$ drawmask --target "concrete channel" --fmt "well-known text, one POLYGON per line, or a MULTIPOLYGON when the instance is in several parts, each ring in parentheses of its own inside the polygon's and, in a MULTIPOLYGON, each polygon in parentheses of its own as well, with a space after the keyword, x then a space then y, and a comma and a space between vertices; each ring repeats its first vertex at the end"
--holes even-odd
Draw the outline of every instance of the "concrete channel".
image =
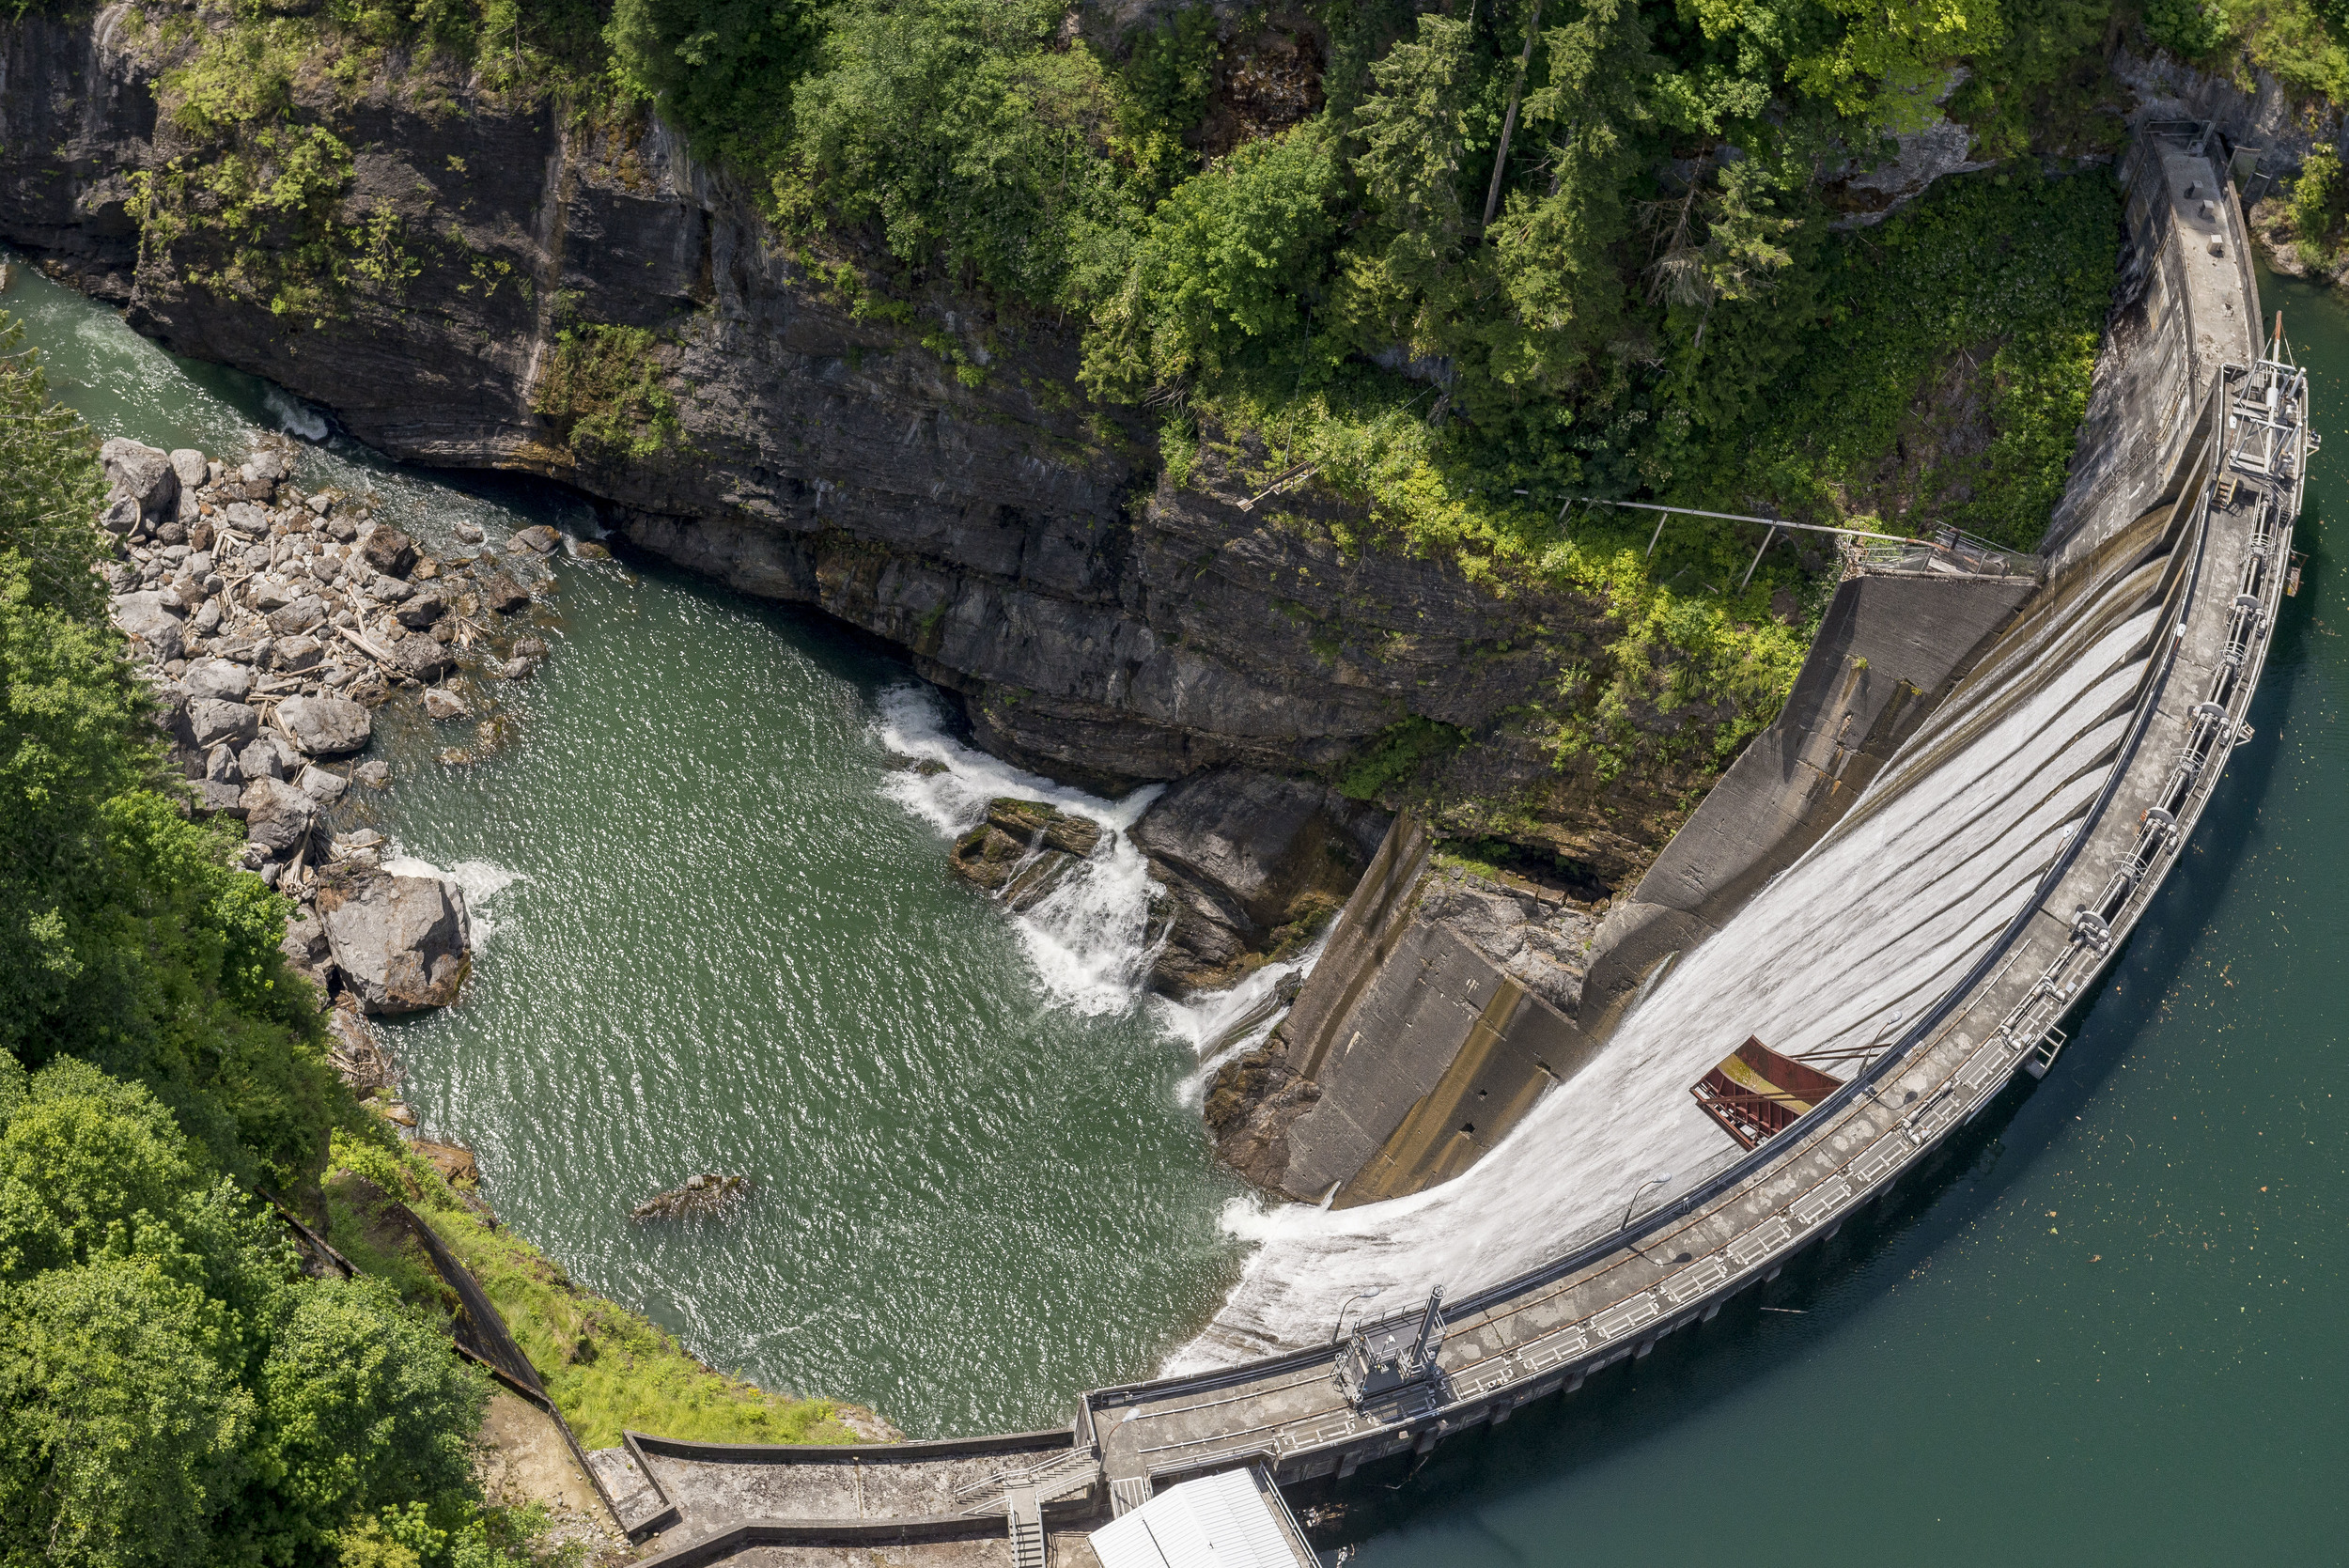
POLYGON ((651 1562, 832 1563, 884 1546, 894 1562, 1095 1562, 1084 1533, 1185 1479, 1254 1464, 1286 1486, 1416 1452, 1565 1391, 1767 1281, 1927 1159, 2019 1075, 2044 1076, 2062 1047, 2061 1025, 2136 926, 2217 786, 2261 673, 2288 571, 2310 432, 2306 379, 2264 341, 2242 213, 2207 126, 2144 125, 2123 165, 2132 256, 2070 490, 2054 521, 2039 586, 1952 693, 1884 761, 1859 815, 2024 702, 2090 640, 2141 622, 2144 661, 2103 787, 2015 913, 1960 978, 1843 1085, 1794 1124, 1651 1213, 1597 1227, 1539 1268, 1451 1302, 1427 1302, 1321 1347, 1085 1394, 1067 1430, 860 1449, 718 1448, 630 1434, 625 1514, 677 1544, 651 1562))

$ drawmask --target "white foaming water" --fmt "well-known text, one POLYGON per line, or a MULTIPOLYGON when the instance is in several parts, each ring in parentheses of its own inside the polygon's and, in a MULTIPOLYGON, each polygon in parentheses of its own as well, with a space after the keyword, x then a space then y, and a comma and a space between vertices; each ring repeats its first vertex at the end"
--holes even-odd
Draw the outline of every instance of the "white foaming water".
POLYGON ((1439 1284, 1454 1298, 1536 1265, 1612 1224, 1635 1194, 1643 1212, 1699 1184, 1738 1153, 1688 1093, 1695 1079, 1749 1033, 1792 1050, 1869 1044, 1946 991, 2013 917, 2101 786, 2129 717, 2112 712, 2140 676, 2155 611, 2113 629, 2057 678, 1871 813, 1855 812, 1660 981, 1586 1070, 1548 1093, 1493 1153, 1455 1181, 1410 1197, 1344 1211, 1240 1203, 1225 1211, 1226 1230, 1261 1244, 1213 1325, 1169 1361, 1168 1373, 1196 1370, 1325 1338, 1337 1307, 1352 1294, 1381 1286, 1390 1299, 1415 1300, 1439 1284))
POLYGON ((330 425, 323 415, 292 395, 272 384, 267 387, 263 399, 264 407, 283 430, 309 442, 323 442, 330 434, 330 425))
POLYGON ((1055 1001, 1083 1015, 1117 1014, 1136 1006, 1156 953, 1149 927, 1154 893, 1146 860, 1131 842, 1129 830, 1164 788, 1151 785, 1112 801, 1059 784, 963 745, 947 734, 940 701, 924 689, 899 685, 880 693, 877 736, 887 751, 936 768, 893 772, 881 784, 885 796, 946 834, 957 835, 984 820, 989 800, 1002 795, 1038 800, 1107 829, 1090 859, 1067 875, 1045 899, 1015 919, 1015 928, 1032 966, 1055 1001))
POLYGON ((1278 996, 1283 980, 1309 974, 1327 946, 1328 929, 1304 952, 1293 959, 1266 964, 1225 991, 1198 993, 1180 1001, 1161 997, 1151 1001, 1160 1024, 1190 1046, 1199 1065, 1177 1085, 1177 1102, 1194 1107, 1203 1105, 1208 1084, 1224 1063, 1260 1044, 1276 1025, 1287 1006, 1278 996))
POLYGON ((469 943, 477 951, 497 929, 498 923, 486 907, 491 898, 521 877, 490 861, 462 860, 445 869, 409 853, 395 842, 392 853, 381 861, 382 870, 397 876, 429 877, 457 885, 465 898, 469 943))

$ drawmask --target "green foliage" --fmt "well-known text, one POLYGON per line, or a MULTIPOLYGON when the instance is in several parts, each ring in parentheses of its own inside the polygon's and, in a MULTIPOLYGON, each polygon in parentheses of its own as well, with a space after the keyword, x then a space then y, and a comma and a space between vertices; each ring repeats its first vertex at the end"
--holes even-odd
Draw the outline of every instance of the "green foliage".
POLYGON ((1759 498, 1785 506, 1866 513, 1874 474, 1899 443, 1933 453, 1890 523, 1948 523, 2016 548, 2034 545, 2060 496, 2115 277, 2121 197, 2107 179, 1988 176, 1951 181, 1880 226, 1838 237, 1822 259, 1820 297, 1799 324, 1799 351, 1754 405, 1754 415, 1720 424, 1701 470, 1721 476, 1708 489, 1717 499, 1759 498), (1986 372, 1988 387, 1977 425, 1986 427, 1986 443, 1937 427, 1921 412, 1986 372))
POLYGON ((2344 194, 2339 156, 2331 146, 2321 143, 2310 149, 2290 192, 2290 208, 2295 244, 2320 261, 2331 253, 2334 232, 2341 221, 2344 194))
POLYGON ((1426 765, 1455 751, 1468 738, 1467 732, 1456 727, 1413 715, 1383 730, 1349 766, 1337 782, 1341 792, 1357 800, 1375 801, 1411 783, 1426 765))
POLYGON ((1281 137, 1245 147, 1209 172, 1187 180, 1156 211, 1121 280, 1102 280, 1117 291, 1096 309, 1097 330, 1088 337, 1084 380, 1106 396, 1131 398, 1152 387, 1219 373, 1248 359, 1259 365, 1298 356, 1308 327, 1299 286, 1324 274, 1337 229, 1331 207, 1339 178, 1324 128, 1308 123, 1281 137))
MULTIPOLYGON (((25 458, 0 477, 0 1044, 32 1066, 74 1054, 152 1087, 226 1168, 288 1183, 316 1168, 334 1088, 324 1059, 315 995, 277 953, 286 906, 250 874, 231 869, 222 831, 185 819, 159 766, 145 698, 84 568, 103 551, 91 517, 99 487, 91 443, 49 406, 34 363, 22 350, 0 368, 0 443, 14 442, 25 458)), ((7 323, 0 343, 19 340, 7 323)))
POLYGON ((812 60, 823 29, 816 0, 615 0, 607 32, 615 68, 633 89, 656 101, 663 115, 684 129, 704 154, 754 172, 772 167, 789 144, 791 94, 812 60))
POLYGON ((2147 0, 2143 23, 2148 37, 2158 45, 2191 58, 2212 54, 2227 35, 2226 12, 2207 0, 2147 0))
MULTIPOLYGON (((624 1426, 704 1441, 842 1442, 858 1440, 838 1420, 836 1405, 774 1393, 704 1368, 657 1327, 636 1314, 580 1291, 560 1268, 507 1229, 491 1229, 429 1166, 380 1130, 367 1137, 337 1132, 326 1192, 334 1245, 357 1262, 381 1258, 387 1231, 376 1221, 385 1194, 403 1200, 428 1223, 488 1293, 584 1446, 615 1444, 624 1426)), ((418 1305, 444 1311, 419 1253, 405 1272, 418 1305)), ((397 1246, 412 1250, 412 1240, 402 1237, 397 1246)))
MULTIPOLYGON (((397 1507, 435 1524, 449 1540, 484 1534, 467 1449, 487 1396, 482 1379, 452 1356, 445 1340, 378 1281, 307 1281, 297 1271, 275 1221, 226 1182, 150 1093, 69 1056, 27 1078, 13 1057, 0 1059, 0 1517, 48 1563, 102 1565, 318 1561, 365 1514, 397 1507)), ((457 1567, 458 1553, 443 1547, 416 1560, 457 1567)))
POLYGON ((675 446, 683 439, 675 400, 665 385, 657 357, 658 340, 648 329, 581 322, 561 329, 532 406, 554 423, 563 439, 582 457, 607 459, 644 459, 675 446))
POLYGON ((1051 301, 1088 235, 1130 227, 1119 170, 1102 156, 1116 121, 1117 100, 1090 51, 1052 47, 1065 8, 1050 0, 857 0, 834 9, 816 70, 797 89, 794 157, 774 180, 777 213, 788 223, 811 224, 824 209, 849 222, 876 224, 894 256, 1014 298, 1051 301))

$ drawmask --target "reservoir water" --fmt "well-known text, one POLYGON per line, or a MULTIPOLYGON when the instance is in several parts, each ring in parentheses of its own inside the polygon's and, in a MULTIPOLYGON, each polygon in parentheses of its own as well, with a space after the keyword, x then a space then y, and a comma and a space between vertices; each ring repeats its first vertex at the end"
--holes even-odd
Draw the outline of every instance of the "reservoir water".
MULTIPOLYGON (((683 576, 569 561, 549 630, 554 657, 512 700, 495 743, 413 719, 386 726, 398 778, 379 820, 406 851, 463 877, 491 927, 465 1005, 393 1032, 426 1127, 475 1145, 497 1209, 592 1287, 648 1312, 705 1358, 770 1383, 869 1402, 917 1436, 1059 1423, 1079 1388, 1149 1372, 1213 1313, 1243 1264, 1241 1189, 1211 1166, 1197 1118, 1191 1045, 1212 1023, 1135 999, 1139 867, 1103 862, 1071 907, 1019 924, 945 877, 947 834, 1005 775, 951 742, 904 665, 830 623, 746 601, 683 576), (630 1225, 628 1203, 702 1168, 751 1173, 759 1196, 732 1226, 671 1234, 630 1225)), ((2341 1560, 2349 1535, 2349 1360, 2337 1333, 2349 1255, 2349 1163, 2339 1129, 2349 744, 2341 727, 2349 611, 2326 549, 2326 520, 2349 500, 2338 454, 2318 458, 2299 534, 2306 584, 2283 615, 2246 745, 2185 859, 2045 1083, 1982 1121, 1955 1165, 1819 1262, 1585 1389, 1350 1493, 1344 1534, 1376 1563, 2341 1560)), ((233 452, 258 427, 322 427, 257 381, 167 357, 98 307, 20 272, 4 303, 47 351, 58 390, 105 433, 233 452)), ((469 517, 499 536, 528 520, 593 533, 585 510, 553 488, 401 470, 338 438, 307 450, 305 475, 375 489, 386 513, 434 543, 469 517)), ((2312 287, 2263 277, 2311 373, 2321 429, 2349 453, 2349 307, 2312 287)), ((1070 800, 1115 821, 1136 805, 1070 800)))

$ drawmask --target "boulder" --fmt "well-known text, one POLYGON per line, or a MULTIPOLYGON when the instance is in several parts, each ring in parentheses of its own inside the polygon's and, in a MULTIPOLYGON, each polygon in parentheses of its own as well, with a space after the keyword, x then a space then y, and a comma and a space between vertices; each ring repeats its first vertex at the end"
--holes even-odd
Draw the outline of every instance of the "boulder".
POLYGON ((317 638, 307 635, 296 635, 276 640, 272 654, 272 667, 288 672, 302 672, 313 669, 320 662, 324 650, 323 644, 317 638))
POLYGON ((301 771, 296 782, 302 789, 322 804, 330 804, 338 800, 346 791, 349 784, 343 777, 315 766, 305 766, 301 771))
POLYGON ((639 1203, 631 1208, 630 1217, 636 1220, 721 1215, 749 1195, 750 1184, 747 1177, 710 1172, 690 1176, 683 1185, 639 1203))
POLYGON ((190 623, 198 633, 208 635, 216 630, 223 617, 221 603, 217 598, 208 598, 198 609, 190 623))
POLYGON ((461 890, 438 878, 399 876, 379 870, 334 866, 321 873, 316 901, 334 960, 364 1011, 372 1014, 397 1014, 449 1004, 457 999, 470 963, 468 922, 461 890))
POLYGON ((1050 894, 1071 869, 1095 850, 1105 831, 1099 825, 1034 800, 1000 797, 990 802, 988 818, 957 840, 949 862, 955 875, 987 891, 999 893, 1013 909, 1025 911, 1050 894))
POLYGON ((192 661, 180 680, 194 697, 217 699, 240 703, 249 694, 253 682, 253 672, 244 665, 216 658, 207 658, 192 661))
POLYGON ((1218 768, 1176 782, 1131 830, 1134 842, 1150 860, 1153 877, 1167 888, 1172 924, 1153 969, 1154 984, 1169 991, 1230 985, 1257 956, 1292 950, 1343 906, 1390 823, 1389 814, 1348 799, 1321 783, 1241 768, 1218 768))
POLYGON ((334 756, 357 751, 366 746, 371 735, 371 716, 364 706, 344 697, 290 697, 277 706, 277 721, 303 751, 314 756, 334 756))
POLYGON ((174 472, 183 494, 203 488, 209 481, 208 463, 202 452, 192 449, 175 449, 168 454, 167 459, 174 472))
POLYGON ((155 519, 176 510, 179 482, 168 453, 117 436, 103 442, 100 449, 101 463, 110 494, 133 500, 146 519, 155 519))
POLYGON ((456 660, 443 644, 428 635, 411 634, 395 641, 388 650, 396 666, 412 678, 428 684, 438 679, 455 667, 456 660))
POLYGON ((509 545, 509 551, 528 550, 543 556, 552 554, 558 548, 561 536, 557 530, 549 525, 540 524, 520 530, 513 536, 509 545))
POLYGON ((101 514, 99 520, 101 527, 109 533, 119 536, 129 536, 138 528, 141 519, 137 503, 126 497, 116 497, 108 504, 101 514))
POLYGON ((242 786, 235 783, 206 779, 192 782, 191 788, 194 794, 193 805, 196 811, 209 815, 224 815, 239 819, 243 818, 242 786))
POLYGON ((288 637, 307 631, 324 621, 326 613, 324 604, 317 596, 305 594, 270 613, 268 619, 271 629, 280 637, 288 637))
POLYGON ((259 714, 257 708, 241 702, 210 697, 194 697, 187 703, 183 738, 193 750, 203 752, 225 743, 240 748, 252 741, 258 733, 259 714))
POLYGON ((273 612, 296 601, 302 595, 302 591, 273 576, 261 576, 253 579, 248 586, 253 607, 263 612, 273 612))
POLYGON ((542 660, 550 654, 548 644, 541 639, 534 635, 521 637, 516 640, 510 650, 513 657, 521 659, 542 660))
POLYGON ((430 627, 443 613, 444 605, 438 593, 428 590, 416 593, 396 612, 396 618, 401 626, 415 630, 423 630, 430 627))
POLYGON ((236 756, 238 768, 242 778, 249 782, 262 778, 280 779, 286 777, 286 768, 280 745, 275 736, 261 736, 244 745, 236 756))
POLYGON ((185 632, 179 615, 169 607, 163 593, 147 591, 119 595, 112 600, 111 613, 116 624, 128 635, 144 643, 153 661, 160 663, 183 656, 185 632))
POLYGON ((260 506, 245 501, 235 501, 226 506, 223 515, 227 526, 236 532, 249 537, 257 538, 267 536, 270 526, 267 515, 260 506))
POLYGON ((395 578, 404 577, 412 569, 417 558, 417 552, 412 540, 401 531, 387 524, 378 523, 361 536, 359 547, 362 558, 377 572, 395 578))
POLYGON ((378 759, 361 763, 354 768, 351 775, 352 781, 371 788, 385 788, 390 781, 390 768, 387 762, 378 759))
POLYGON ((443 721, 469 718, 472 711, 459 695, 441 688, 432 688, 424 693, 424 705, 428 717, 436 721, 443 721))
POLYGON ((480 600, 486 609, 500 613, 508 613, 527 606, 531 601, 530 594, 505 572, 491 572, 480 580, 480 600))
POLYGON ((291 966, 310 978, 323 990, 329 988, 334 965, 323 924, 313 909, 303 908, 288 920, 280 948, 291 966))
POLYGON ((262 777, 251 780, 241 792, 249 842, 263 847, 273 858, 290 858, 306 841, 318 819, 319 804, 309 794, 277 778, 262 777))
POLYGON ((237 749, 232 744, 223 743, 210 748, 205 754, 205 779, 210 782, 240 785, 244 782, 241 765, 237 754, 237 749))

